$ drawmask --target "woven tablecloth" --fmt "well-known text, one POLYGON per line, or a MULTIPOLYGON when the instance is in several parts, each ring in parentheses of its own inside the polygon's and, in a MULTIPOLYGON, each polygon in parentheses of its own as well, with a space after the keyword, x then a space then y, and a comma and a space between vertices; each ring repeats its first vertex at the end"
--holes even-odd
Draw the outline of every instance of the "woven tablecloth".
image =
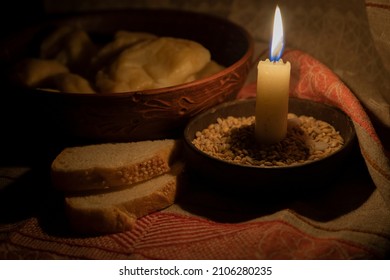
MULTIPOLYGON (((267 203, 265 198, 247 200, 243 197, 231 197, 189 182, 176 204, 166 209, 140 218, 132 231, 102 236, 90 237, 74 235, 67 229, 65 219, 62 214, 62 197, 51 190, 48 174, 48 166, 32 167, 11 161, 2 163, 0 170, 1 185, 0 200, 0 259, 7 259, 384 259, 390 257, 390 168, 387 137, 389 130, 386 99, 389 95, 386 74, 390 67, 388 57, 390 4, 384 0, 367 2, 358 1, 367 12, 372 34, 357 34, 372 36, 376 47, 368 50, 377 54, 373 60, 365 59, 368 68, 351 71, 360 63, 346 60, 344 64, 337 60, 343 51, 338 52, 338 58, 331 52, 321 54, 314 44, 312 52, 304 48, 286 50, 283 59, 291 62, 292 70, 290 96, 322 102, 340 108, 352 119, 357 135, 358 143, 342 173, 329 188, 319 195, 302 196, 278 203, 267 203)), ((250 8, 229 14, 229 18, 251 29, 252 22, 248 16, 250 8)), ((255 96, 255 83, 249 81, 236 98, 249 98, 255 96)), ((323 17, 330 19, 338 18, 340 10, 324 9, 328 12, 323 17)), ((316 16, 317 7, 308 5, 306 20, 316 16)), ((299 1, 290 11, 295 15, 299 14, 300 4, 308 1, 299 1)), ((354 22, 355 14, 343 11, 347 21, 354 22)), ((233 8, 239 1, 228 1, 233 8)), ((257 49, 261 54, 263 46, 260 42, 257 49)), ((320 26, 325 33, 333 31, 320 26)), ((255 32, 255 39, 264 36, 255 32)), ((307 45, 313 45, 314 41, 307 41, 307 45)), ((297 36, 295 43, 302 39, 297 36)), ((307 24, 301 19, 301 25, 307 24)))

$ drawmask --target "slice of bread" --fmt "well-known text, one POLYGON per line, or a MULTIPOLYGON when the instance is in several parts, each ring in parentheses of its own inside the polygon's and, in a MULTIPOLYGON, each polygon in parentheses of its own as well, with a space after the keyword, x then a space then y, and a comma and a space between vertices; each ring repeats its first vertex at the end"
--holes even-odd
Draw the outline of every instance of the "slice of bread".
POLYGON ((56 189, 67 192, 73 192, 91 190, 99 190, 125 186, 144 181, 167 172, 170 170, 170 166, 179 149, 179 140, 167 139, 162 140, 144 141, 125 143, 110 143, 77 147, 70 147, 63 150, 54 160, 51 167, 52 184, 56 189))
POLYGON ((65 197, 66 212, 71 229, 77 232, 87 234, 102 234, 123 232, 132 229, 137 219, 150 213, 166 208, 174 203, 177 192, 179 178, 184 166, 184 163, 177 163, 172 168, 171 172, 156 177, 144 182, 136 184, 127 188, 114 191, 101 192, 96 194, 68 196, 65 197))

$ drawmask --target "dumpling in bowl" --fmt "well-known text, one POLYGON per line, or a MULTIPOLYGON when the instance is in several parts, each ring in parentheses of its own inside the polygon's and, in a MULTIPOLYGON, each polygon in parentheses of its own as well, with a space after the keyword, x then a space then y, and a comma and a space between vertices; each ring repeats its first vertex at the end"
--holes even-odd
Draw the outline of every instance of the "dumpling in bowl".
POLYGON ((120 92, 135 91, 167 87, 176 85, 196 79, 194 75, 206 66, 210 61, 211 56, 209 51, 199 43, 190 40, 167 37, 161 37, 143 44, 141 43, 122 51, 112 63, 105 67, 97 73, 96 85, 100 92, 120 92))
POLYGON ((86 79, 79 75, 71 73, 64 73, 57 75, 53 76, 50 80, 50 86, 51 88, 59 91, 60 92, 73 93, 95 93, 94 89, 92 88, 90 84, 86 79))
POLYGON ((203 69, 196 73, 192 79, 193 80, 201 79, 212 75, 221 71, 226 68, 213 60, 211 60, 203 69))
POLYGON ((108 63, 115 57, 121 53, 124 50, 139 43, 156 39, 158 37, 155 35, 150 33, 140 32, 132 32, 122 30, 115 32, 114 40, 110 42, 103 47, 97 52, 96 56, 92 58, 92 67, 95 69, 100 69, 104 65, 108 63))
POLYGON ((96 52, 96 47, 90 38, 87 32, 76 27, 68 26, 64 26, 57 29, 42 42, 40 50, 40 57, 46 59, 54 59, 67 66, 72 72, 85 74, 85 69, 88 69, 92 58, 96 52))
POLYGON ((22 61, 17 64, 13 72, 13 77, 18 84, 31 88, 45 87, 49 80, 54 76, 63 73, 67 73, 69 72, 68 68, 56 60, 30 58, 22 61))

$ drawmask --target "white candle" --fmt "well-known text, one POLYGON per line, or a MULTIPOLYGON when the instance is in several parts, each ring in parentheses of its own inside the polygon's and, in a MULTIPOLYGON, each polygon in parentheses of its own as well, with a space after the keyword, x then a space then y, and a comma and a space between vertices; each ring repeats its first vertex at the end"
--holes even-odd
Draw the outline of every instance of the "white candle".
POLYGON ((287 130, 287 122, 288 106, 289 92, 290 72, 291 66, 289 62, 284 63, 281 57, 283 49, 283 33, 282 22, 279 8, 277 6, 275 13, 273 35, 271 47, 271 60, 260 61, 258 65, 258 72, 255 119, 255 136, 257 141, 262 144, 272 144, 280 142, 285 137, 287 130))

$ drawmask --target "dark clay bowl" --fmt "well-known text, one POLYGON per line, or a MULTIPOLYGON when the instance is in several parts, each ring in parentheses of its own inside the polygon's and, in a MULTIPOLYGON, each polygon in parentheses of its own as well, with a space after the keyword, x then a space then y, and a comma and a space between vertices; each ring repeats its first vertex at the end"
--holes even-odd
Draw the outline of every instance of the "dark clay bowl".
POLYGON ((289 103, 289 112, 299 115, 307 115, 327 122, 333 126, 339 131, 344 140, 344 145, 340 150, 323 159, 298 165, 282 167, 265 167, 251 166, 232 163, 213 157, 195 147, 192 143, 196 132, 201 130, 216 122, 217 118, 225 118, 229 116, 238 117, 244 117, 253 116, 255 111, 255 100, 251 99, 228 102, 210 109, 194 118, 189 122, 184 131, 185 154, 190 173, 194 174, 212 187, 225 192, 231 192, 245 194, 250 193, 281 194, 292 193, 310 189, 314 190, 325 184, 331 184, 331 180, 341 171, 346 158, 350 152, 356 137, 353 124, 349 117, 339 109, 324 104, 302 99, 290 98, 289 103))
POLYGON ((36 54, 39 44, 49 30, 65 24, 76 24, 97 38, 101 39, 114 34, 115 31, 122 30, 153 33, 160 36, 169 36, 194 40, 202 44, 210 50, 213 59, 227 68, 222 71, 207 78, 176 86, 138 92, 95 94, 73 94, 50 92, 33 89, 23 89, 11 84, 6 92, 17 99, 19 116, 29 119, 34 118, 33 126, 40 126, 50 137, 54 135, 64 139, 91 142, 111 142, 166 138, 181 135, 183 129, 188 120, 200 112, 226 101, 234 99, 244 83, 250 68, 253 51, 253 39, 245 29, 227 20, 209 15, 182 11, 162 10, 131 10, 127 11, 112 11, 62 16, 31 27, 8 39, 1 47, 0 53, 3 70, 23 57, 30 57, 36 54))

